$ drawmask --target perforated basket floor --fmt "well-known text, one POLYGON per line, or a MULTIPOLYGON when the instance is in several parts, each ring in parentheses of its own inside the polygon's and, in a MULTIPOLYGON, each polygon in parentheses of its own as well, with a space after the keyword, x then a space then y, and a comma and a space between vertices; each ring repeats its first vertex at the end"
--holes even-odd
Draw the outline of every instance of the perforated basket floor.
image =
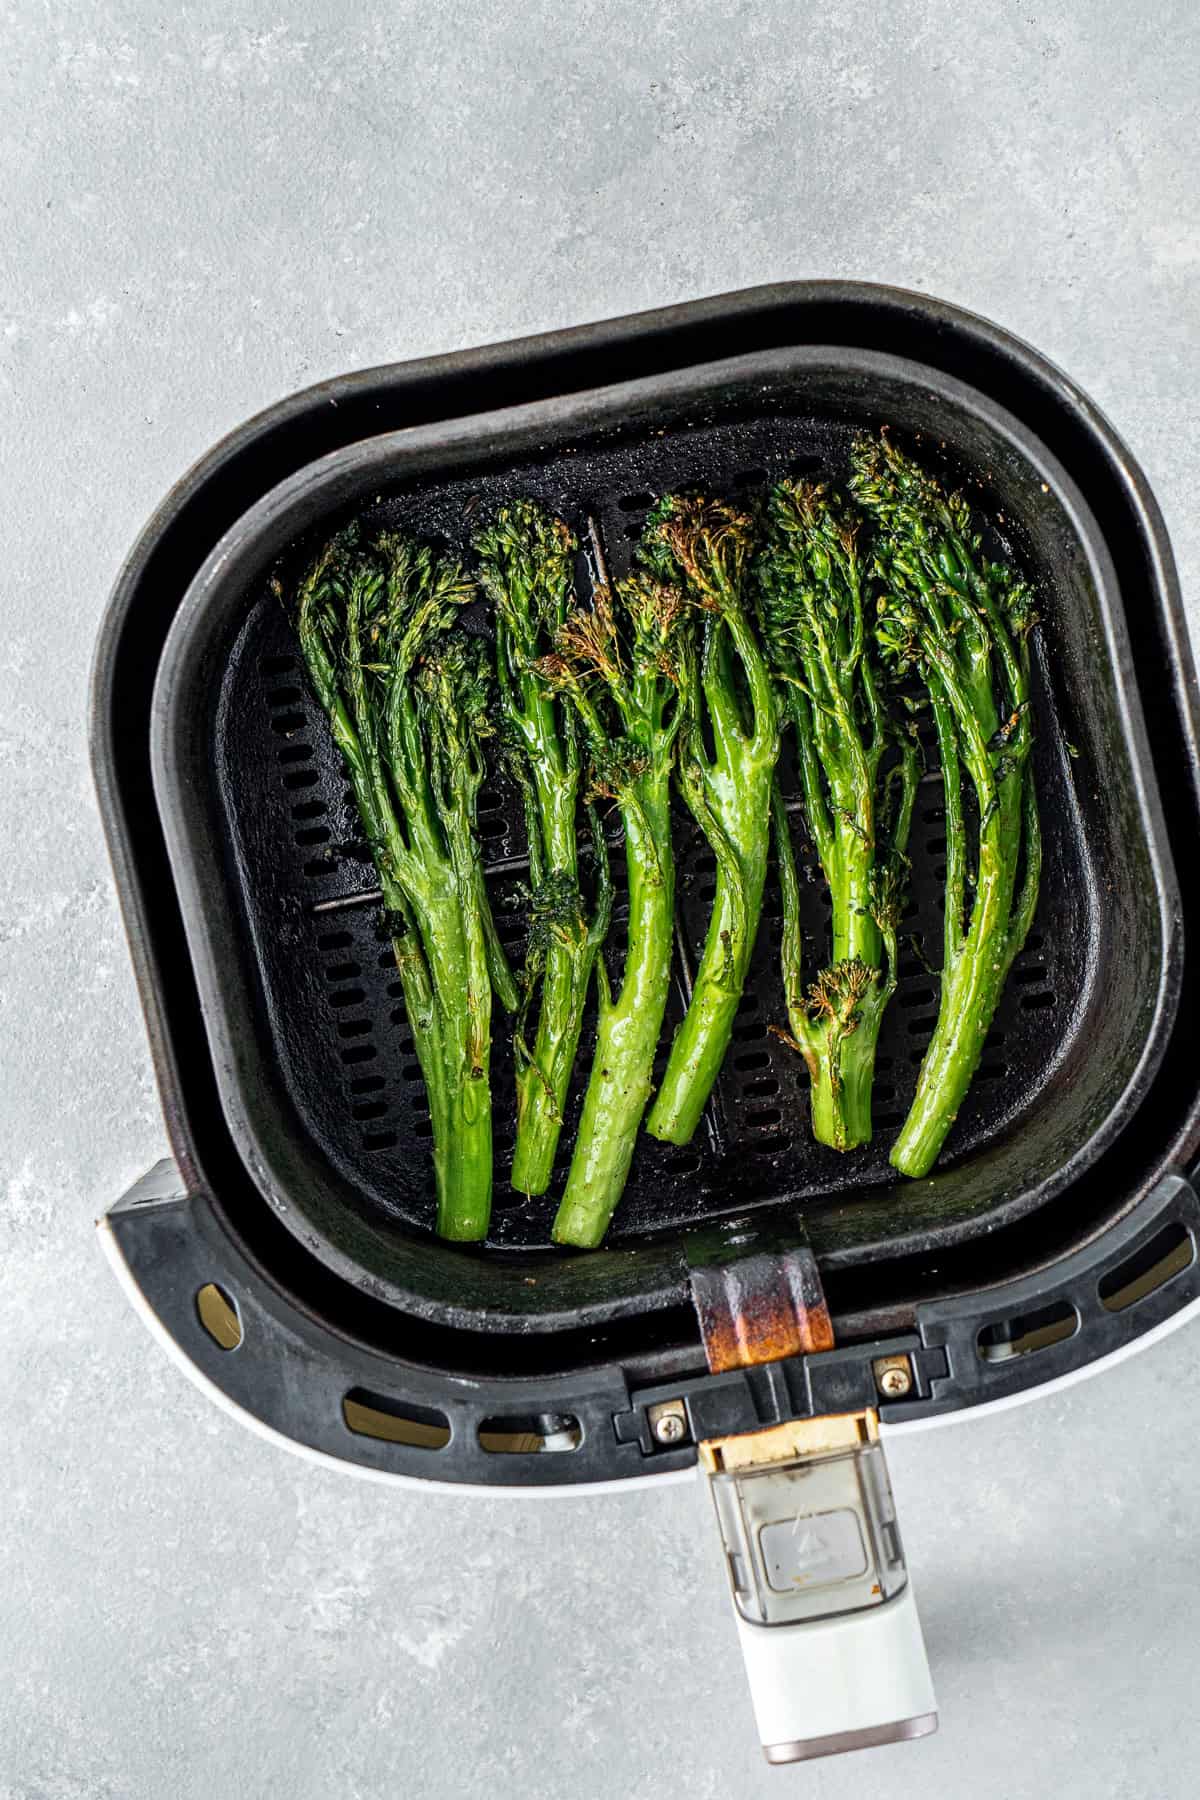
MULTIPOLYGON (((434 1211, 428 1111, 353 799, 322 713, 310 694, 283 608, 264 589, 253 602, 221 679, 215 734, 216 777, 227 826, 230 863, 260 974, 260 1003, 287 1088, 305 1129, 373 1211, 428 1231, 434 1211)), ((880 1036, 873 1145, 846 1157, 815 1145, 808 1130, 807 1078, 797 1055, 768 1031, 786 1020, 779 968, 780 906, 772 873, 757 947, 729 1055, 700 1133, 682 1150, 642 1138, 609 1241, 614 1245, 772 1200, 821 1201, 892 1183, 886 1156, 908 1104, 937 1009, 937 984, 925 960, 940 961, 944 826, 937 770, 920 787, 911 844, 913 881, 903 935, 899 987, 880 1036)), ((697 484, 736 496, 794 469, 841 475, 850 433, 799 418, 775 418, 703 428, 598 455, 560 455, 490 476, 377 499, 365 521, 398 525, 464 550, 471 532, 503 498, 530 493, 562 512, 580 535, 580 591, 592 581, 587 522, 593 521, 613 574, 623 573, 653 494, 697 484)), ((1002 1000, 980 1069, 943 1160, 952 1164, 976 1154, 1036 1109, 1069 1051, 1081 1012, 1085 967, 1076 950, 1088 931, 1088 895, 1095 887, 1061 733, 1038 654, 1038 779, 1047 845, 1039 915, 1002 1000)), ((585 1028, 552 1193, 534 1200, 515 1193, 505 1180, 513 1133, 512 1054, 500 1008, 493 1016, 497 1170, 491 1244, 524 1249, 546 1246, 590 1060, 590 1032, 585 1028)), ((523 852, 519 807, 498 778, 481 796, 481 835, 499 928, 515 960, 521 957, 523 852)), ((687 815, 677 812, 675 840, 679 873, 677 978, 660 1057, 681 1014, 712 901, 713 857, 687 815)), ((806 939, 813 973, 827 957, 828 898, 794 808, 794 836, 804 873, 806 939)), ((619 900, 606 955, 617 977, 623 948, 619 836, 613 837, 619 900)), ((1053 605, 1054 573, 1035 568, 1048 598, 1053 605)), ((781 766, 789 795, 795 787, 787 756, 781 766)), ((467 622, 486 630, 482 607, 467 622)))

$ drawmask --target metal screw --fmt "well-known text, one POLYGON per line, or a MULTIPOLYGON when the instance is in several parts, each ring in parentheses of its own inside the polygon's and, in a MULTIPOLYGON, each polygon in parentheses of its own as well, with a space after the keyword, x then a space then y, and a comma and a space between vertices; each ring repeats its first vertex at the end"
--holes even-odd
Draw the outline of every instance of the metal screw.
POLYGON ((686 1435, 686 1421, 679 1412, 665 1412, 654 1421, 652 1429, 656 1441, 663 1444, 671 1444, 679 1442, 686 1435))
POLYGON ((889 1399, 902 1399, 911 1392, 913 1384, 911 1365, 907 1356, 879 1358, 874 1364, 877 1387, 880 1393, 889 1399))

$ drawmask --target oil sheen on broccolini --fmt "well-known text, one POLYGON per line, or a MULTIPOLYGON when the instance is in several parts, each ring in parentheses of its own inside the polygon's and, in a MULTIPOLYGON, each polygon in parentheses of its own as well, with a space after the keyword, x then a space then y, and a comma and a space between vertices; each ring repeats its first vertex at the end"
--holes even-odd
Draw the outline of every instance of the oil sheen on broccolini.
POLYGON ((757 567, 766 642, 783 710, 793 729, 805 821, 831 895, 831 957, 812 980, 805 984, 797 870, 789 820, 778 789, 775 794, 775 839, 783 909, 782 964, 791 1039, 808 1066, 813 1133, 818 1141, 844 1151, 871 1140, 871 1098, 876 1050, 883 1015, 896 984, 896 933, 907 869, 906 851, 918 773, 917 745, 898 718, 869 628, 867 574, 860 542, 860 521, 823 484, 785 479, 768 496, 768 543, 757 567))
POLYGON ((779 746, 779 719, 771 675, 752 623, 748 593, 754 522, 748 514, 720 500, 670 495, 650 513, 639 551, 640 560, 661 579, 678 583, 696 613, 701 637, 696 678, 689 683, 677 764, 677 784, 713 854, 716 866, 715 893, 705 944, 693 978, 688 1009, 672 1043, 665 1072, 646 1123, 651 1136, 679 1145, 691 1141, 727 1051, 757 935, 770 845, 771 790, 779 746))
POLYGON ((509 769, 523 796, 529 862, 531 921, 522 1010, 515 1035, 517 1127, 511 1179, 514 1187, 533 1196, 545 1193, 550 1181, 593 968, 608 927, 612 898, 606 847, 589 804, 598 891, 590 915, 581 891, 578 847, 581 768, 580 729, 575 707, 549 686, 536 664, 554 648, 573 605, 573 567, 577 541, 566 525, 532 500, 517 500, 500 508, 491 524, 475 540, 480 582, 493 607, 500 730, 509 769), (536 1029, 531 1043, 526 1032, 536 1006, 536 1029))
POLYGON ((1032 766, 1029 636, 1035 620, 1031 589, 1012 567, 986 558, 979 529, 962 494, 950 493, 884 435, 854 445, 851 491, 878 528, 873 561, 881 584, 877 641, 894 667, 920 675, 932 708, 945 793, 946 857, 943 961, 938 1019, 920 1069, 915 1097, 890 1159, 907 1176, 923 1176, 933 1167, 974 1075, 1006 979, 1031 925, 1037 901, 1041 861, 1040 829, 1032 766))
POLYGON ((854 444, 848 491, 789 477, 751 504, 672 494, 652 508, 635 554, 635 573, 581 601, 573 589, 577 543, 569 526, 534 500, 509 500, 475 538, 476 580, 454 560, 395 532, 344 531, 323 548, 290 597, 303 659, 344 760, 377 870, 412 1037, 430 1101, 439 1232, 466 1241, 486 1236, 492 1187, 491 1020, 493 995, 516 1016, 514 1186, 533 1197, 549 1190, 593 981, 597 1015, 595 1050, 553 1238, 563 1246, 598 1246, 622 1197, 640 1129, 675 1145, 691 1139, 721 1068, 751 965, 774 841, 782 915, 781 956, 788 1029, 773 1028, 805 1058, 816 1139, 843 1152, 869 1142, 876 1045, 897 977, 897 934, 910 872, 907 846, 921 764, 915 714, 930 718, 945 799, 944 925, 938 1018, 891 1161, 906 1176, 928 1174, 952 1129, 1037 902, 1042 849, 1031 759, 1030 586, 1011 566, 990 558, 971 508, 883 435, 854 444), (485 889, 476 817, 487 739, 493 738, 523 800, 532 923, 522 982, 508 968, 485 889), (657 1094, 652 1090, 676 947, 672 785, 712 849, 717 877, 707 934, 657 1094), (832 897, 828 944, 806 967, 795 830, 806 830, 832 897), (628 892, 627 933, 619 975, 604 962, 614 889, 597 804, 619 819, 628 892), (800 798, 791 817, 776 772, 782 733, 794 751, 800 798), (482 592, 489 602, 495 645, 465 629, 457 614, 482 592))
POLYGON ((600 586, 589 606, 576 606, 559 633, 556 649, 538 665, 544 680, 574 708, 589 758, 591 792, 613 803, 622 824, 628 887, 627 945, 619 985, 613 993, 599 961, 599 1011, 595 1051, 569 1174, 553 1228, 556 1242, 584 1247, 599 1245, 622 1194, 647 1101, 671 978, 675 883, 670 814, 670 787, 678 739, 688 711, 692 666, 690 611, 680 588, 641 571, 611 589, 600 586))
POLYGON ((397 534, 385 532, 366 544, 348 533, 326 545, 301 582, 295 609, 298 640, 312 683, 342 754, 377 870, 409 1022, 430 1105, 439 1234, 461 1240, 482 1239, 488 1228, 492 1180, 491 1009, 493 983, 506 1006, 516 1007, 517 989, 498 942, 483 883, 476 825, 477 798, 484 772, 482 744, 491 731, 490 661, 484 644, 452 624, 456 611, 475 596, 474 585, 457 564, 397 534))

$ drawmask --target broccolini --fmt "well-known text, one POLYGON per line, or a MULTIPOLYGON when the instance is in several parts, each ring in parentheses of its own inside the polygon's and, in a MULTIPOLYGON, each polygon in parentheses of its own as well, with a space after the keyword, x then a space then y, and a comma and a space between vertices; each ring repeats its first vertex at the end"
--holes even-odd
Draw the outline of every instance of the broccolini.
POLYGON ((917 671, 929 693, 944 783, 947 849, 943 961, 938 1019, 921 1066, 915 1098, 890 1157, 894 1166, 908 1176, 924 1176, 936 1160, 974 1075, 1007 975, 1030 927, 1037 902, 1041 859, 1040 828, 1030 753, 1032 746, 1029 637, 1036 618, 1029 584, 1008 565, 987 560, 980 533, 962 494, 950 493, 884 436, 854 445, 851 491, 879 528, 874 562, 885 589, 879 603, 878 641, 897 667, 917 671))
POLYGON ((775 796, 776 844, 783 912, 782 963, 791 1039, 809 1067, 812 1128, 818 1141, 843 1151, 870 1141, 875 1055, 883 1014, 896 985, 896 933, 907 866, 905 854, 918 775, 917 743, 894 719, 866 619, 866 572, 859 542, 859 522, 823 484, 788 479, 775 486, 768 501, 769 537, 758 571, 765 635, 782 705, 794 731, 804 816, 831 895, 832 960, 805 989, 797 871, 787 814, 778 791, 775 796))
POLYGON ((508 764, 524 800, 531 892, 531 926, 522 1012, 514 1039, 516 1061, 517 1127, 511 1179, 514 1187, 533 1196, 546 1192, 551 1176, 593 968, 608 926, 613 896, 603 835, 593 828, 598 890, 590 919, 581 893, 578 848, 581 759, 576 709, 550 690, 536 664, 553 650, 571 606, 576 541, 566 524, 533 501, 519 500, 501 508, 490 526, 476 538, 480 584, 493 602, 500 717, 508 764), (525 1023, 537 996, 541 1001, 532 1048, 525 1039, 525 1023))
POLYGON ((569 1174, 552 1231, 558 1243, 591 1248, 600 1243, 623 1190, 652 1083, 653 1064, 669 990, 673 939, 674 871, 670 818, 670 785, 678 738, 688 711, 688 689, 693 678, 687 602, 679 588, 642 571, 617 584, 616 592, 598 587, 590 607, 575 607, 559 633, 556 650, 538 664, 544 680, 574 706, 590 759, 592 791, 614 801, 623 827, 628 887, 627 948, 618 992, 612 994, 602 962, 598 962, 599 1010, 595 1051, 569 1174))
POLYGON ((459 1240, 481 1239, 488 1228, 492 1177, 492 1116, 489 1073, 492 981, 506 1005, 516 1006, 517 990, 497 938, 483 883, 476 826, 477 797, 484 772, 482 742, 490 732, 490 666, 485 644, 450 627, 456 611, 475 596, 474 584, 458 565, 397 534, 386 533, 365 544, 349 533, 330 542, 311 565, 300 586, 296 616, 299 647, 345 763, 377 869, 412 1038, 428 1091, 440 1234, 459 1240))
POLYGON ((694 976, 688 1010, 674 1038, 663 1078, 646 1123, 651 1136, 680 1145, 692 1139, 728 1048, 758 929, 770 842, 771 790, 779 746, 779 720, 770 673, 751 623, 745 595, 753 540, 751 516, 720 500, 669 495, 649 514, 638 556, 661 579, 677 582, 704 620, 698 679, 689 684, 677 769, 678 787, 713 852, 716 865, 715 894, 705 945, 694 976))

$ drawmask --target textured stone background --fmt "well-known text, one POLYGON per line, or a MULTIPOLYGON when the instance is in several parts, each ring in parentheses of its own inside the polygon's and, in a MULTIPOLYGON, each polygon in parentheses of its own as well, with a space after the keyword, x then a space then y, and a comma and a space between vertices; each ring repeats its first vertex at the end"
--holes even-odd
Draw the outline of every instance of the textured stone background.
POLYGON ((1197 1453, 1187 1421, 1200 1363, 1195 1329, 1070 1395, 903 1444, 893 1457, 944 1717, 937 1740, 794 1773, 760 1765, 706 1512, 692 1486, 598 1502, 527 1505, 395 1493, 316 1471, 242 1432, 199 1397, 152 1345, 97 1256, 91 1221, 165 1147, 84 753, 85 677, 105 594, 125 549, 171 481, 221 433, 267 402, 327 374, 783 277, 868 276, 931 291, 992 315, 1056 357, 1119 422, 1161 496, 1193 606, 1200 594, 1200 515, 1196 508, 1200 199, 1194 150, 1200 23, 1192 5, 902 3, 451 4, 207 1, 183 9, 136 0, 0 6, 0 465, 1 1000, 5 1071, 0 1108, 0 1795, 5 1800, 194 1800, 220 1793, 311 1800, 510 1793, 530 1800, 803 1794, 1145 1800, 1193 1794, 1200 1739, 1195 1693, 1197 1453))

